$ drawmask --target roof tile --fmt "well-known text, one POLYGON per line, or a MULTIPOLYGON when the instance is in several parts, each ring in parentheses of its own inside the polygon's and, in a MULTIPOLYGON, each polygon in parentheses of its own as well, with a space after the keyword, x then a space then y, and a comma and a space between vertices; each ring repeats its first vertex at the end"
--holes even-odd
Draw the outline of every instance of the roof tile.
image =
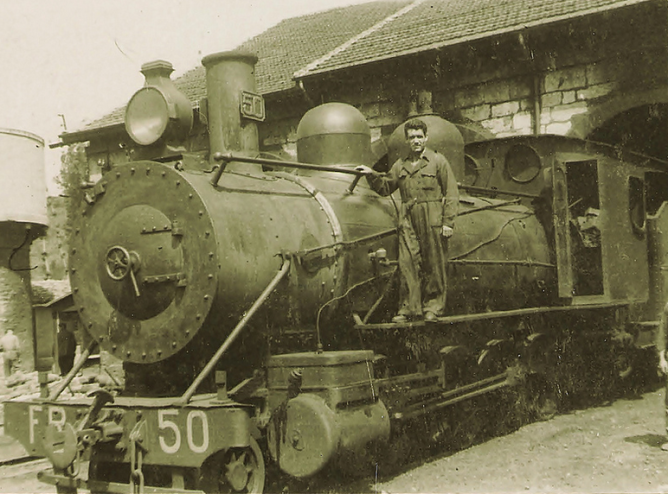
POLYGON ((596 11, 607 10, 644 2, 648 0, 445 0, 416 0, 411 8, 403 15, 362 37, 342 51, 331 57, 324 57, 322 62, 299 75, 306 76, 418 52, 466 41, 472 38, 483 38, 500 32, 516 30, 530 25, 547 24, 561 19, 578 17, 596 11))

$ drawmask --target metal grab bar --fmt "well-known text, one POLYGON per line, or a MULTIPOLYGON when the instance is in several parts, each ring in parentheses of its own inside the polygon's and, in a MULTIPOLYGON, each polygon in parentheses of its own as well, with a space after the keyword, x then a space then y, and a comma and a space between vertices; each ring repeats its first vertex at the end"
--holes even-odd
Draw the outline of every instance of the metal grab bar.
MULTIPOLYGON (((215 161, 222 162, 217 170, 211 180, 212 185, 217 186, 227 164, 231 162, 250 163, 289 168, 313 170, 354 175, 358 178, 354 183, 356 186, 358 180, 365 174, 353 168, 347 168, 340 166, 332 166, 302 163, 298 162, 261 158, 254 158, 238 155, 234 155, 230 153, 216 153, 213 158, 215 161)), ((348 190, 352 191, 354 187, 351 185, 348 190)))
POLYGON ((267 299, 290 269, 291 261, 287 259, 283 263, 280 270, 245 314, 227 338, 221 345, 214 355, 178 401, 182 406, 188 403, 199 386, 215 367, 221 358, 242 331, 248 322, 267 299))

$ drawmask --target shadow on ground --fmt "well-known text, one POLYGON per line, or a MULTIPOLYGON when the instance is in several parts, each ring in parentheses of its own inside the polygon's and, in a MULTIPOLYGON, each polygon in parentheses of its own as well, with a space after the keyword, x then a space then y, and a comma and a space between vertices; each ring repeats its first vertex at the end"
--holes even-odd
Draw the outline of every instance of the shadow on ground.
POLYGON ((645 444, 651 447, 659 448, 668 441, 666 436, 655 434, 647 434, 639 436, 633 436, 625 438, 625 442, 633 443, 638 444, 645 444))

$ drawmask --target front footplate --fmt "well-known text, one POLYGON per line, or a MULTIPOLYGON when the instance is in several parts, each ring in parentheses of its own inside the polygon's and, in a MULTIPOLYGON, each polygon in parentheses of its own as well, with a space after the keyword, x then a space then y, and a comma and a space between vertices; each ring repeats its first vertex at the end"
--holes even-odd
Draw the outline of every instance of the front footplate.
MULTIPOLYGON (((196 395, 186 406, 177 397, 163 398, 141 398, 117 397, 111 402, 87 398, 52 401, 35 399, 31 401, 12 400, 4 404, 6 432, 20 441, 30 455, 48 457, 54 470, 40 473, 39 479, 74 493, 79 488, 99 492, 132 492, 138 489, 143 492, 198 492, 199 485, 188 477, 189 472, 195 472, 226 451, 250 451, 256 443, 251 434, 255 429, 250 420, 248 407, 213 395, 196 395), (151 472, 159 471, 171 478, 171 483, 163 484, 155 483, 151 472), (88 479, 84 478, 86 468, 79 468, 89 460, 88 479)), ((257 466, 252 479, 258 484, 263 480, 263 467, 257 466)), ((247 475, 227 476, 239 485, 252 477, 247 475)))
MULTIPOLYGON (((113 440, 113 457, 106 460, 122 463, 130 463, 131 432, 143 423, 141 437, 136 438, 145 452, 143 459, 144 464, 171 465, 198 467, 212 454, 231 447, 248 447, 250 443, 250 419, 246 408, 231 401, 224 402, 216 400, 215 395, 197 396, 186 406, 178 406, 175 398, 117 398, 113 404, 108 404, 100 411, 98 423, 86 425, 86 430, 93 429, 101 436, 110 435, 107 431, 112 430, 116 436, 113 440)), ((49 402, 44 400, 22 401, 9 401, 4 404, 5 418, 5 430, 22 444, 30 455, 49 457, 48 431, 53 429, 64 430, 69 425, 76 430, 81 439, 81 420, 85 418, 93 400, 87 398, 49 402)))

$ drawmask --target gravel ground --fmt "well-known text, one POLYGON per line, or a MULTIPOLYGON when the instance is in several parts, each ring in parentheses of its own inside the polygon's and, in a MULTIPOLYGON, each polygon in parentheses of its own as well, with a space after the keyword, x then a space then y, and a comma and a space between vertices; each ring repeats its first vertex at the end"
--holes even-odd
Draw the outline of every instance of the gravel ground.
POLYGON ((548 421, 530 424, 509 435, 497 438, 447 457, 436 459, 389 480, 383 480, 370 486, 370 491, 391 493, 502 492, 570 493, 577 492, 668 492, 668 453, 660 448, 666 440, 663 408, 664 390, 644 394, 634 399, 619 399, 607 405, 560 415, 548 421))

